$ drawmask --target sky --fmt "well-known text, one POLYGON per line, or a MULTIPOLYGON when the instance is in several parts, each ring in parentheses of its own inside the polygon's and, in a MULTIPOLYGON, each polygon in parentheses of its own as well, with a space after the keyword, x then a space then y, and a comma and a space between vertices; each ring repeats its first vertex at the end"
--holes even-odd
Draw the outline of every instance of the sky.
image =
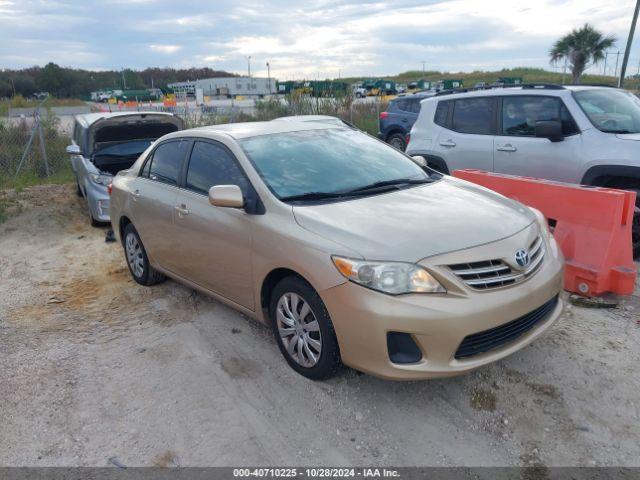
MULTIPOLYGON (((55 62, 60 65, 95 70, 130 68, 139 69, 152 66, 181 68, 206 66, 245 75, 250 61, 252 75, 267 76, 266 62, 270 63, 272 76, 282 80, 297 78, 327 78, 389 75, 409 70, 426 70, 455 71, 491 70, 522 66, 553 69, 548 60, 548 50, 559 36, 588 22, 606 34, 615 34, 619 40, 613 51, 624 50, 635 1, 628 0, 538 0, 534 2, 505 0, 389 0, 385 1, 319 0, 258 2, 249 0, 0 0, 0 68, 18 68, 55 62)), ((640 70, 640 40, 632 47, 629 74, 640 70)), ((609 55, 608 70, 612 75, 615 57, 609 55)), ((590 71, 603 72, 602 64, 590 71)))

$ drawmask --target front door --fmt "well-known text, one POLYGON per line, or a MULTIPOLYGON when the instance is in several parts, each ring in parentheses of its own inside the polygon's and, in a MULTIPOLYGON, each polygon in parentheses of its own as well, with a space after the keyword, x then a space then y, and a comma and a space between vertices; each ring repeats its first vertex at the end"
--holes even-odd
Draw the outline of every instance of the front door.
POLYGON ((236 303, 252 310, 255 308, 253 295, 251 263, 252 231, 251 216, 242 209, 216 207, 209 203, 208 192, 213 185, 239 185, 246 197, 251 188, 250 183, 233 155, 228 149, 217 141, 195 141, 187 167, 184 185, 177 197, 174 211, 175 218, 177 247, 181 252, 181 261, 176 272, 183 277, 236 303))
POLYGON ((538 95, 516 95, 502 97, 497 135, 494 140, 494 171, 501 173, 540 178, 573 183, 577 181, 576 174, 580 169, 581 136, 575 123, 560 98, 538 95), (564 141, 552 142, 548 139, 535 137, 535 122, 542 120, 557 120, 562 122, 564 141))

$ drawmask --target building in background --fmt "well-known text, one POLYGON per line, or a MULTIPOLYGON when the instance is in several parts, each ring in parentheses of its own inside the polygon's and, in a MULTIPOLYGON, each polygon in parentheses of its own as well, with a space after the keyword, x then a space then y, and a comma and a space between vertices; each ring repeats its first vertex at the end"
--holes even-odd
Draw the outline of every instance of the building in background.
POLYGON ((176 95, 179 98, 187 96, 195 96, 197 89, 202 89, 204 96, 214 96, 234 98, 238 96, 257 96, 262 97, 268 95, 277 93, 276 86, 276 80, 273 78, 265 78, 240 76, 238 77, 228 77, 210 78, 191 81, 171 83, 167 85, 176 95))

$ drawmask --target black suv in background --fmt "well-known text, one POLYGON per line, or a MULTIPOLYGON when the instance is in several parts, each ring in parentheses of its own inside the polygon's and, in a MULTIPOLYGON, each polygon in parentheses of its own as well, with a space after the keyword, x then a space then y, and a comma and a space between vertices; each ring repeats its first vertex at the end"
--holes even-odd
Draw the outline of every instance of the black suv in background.
POLYGON ((379 120, 379 128, 378 137, 399 150, 404 151, 408 143, 407 136, 418 117, 420 110, 420 101, 432 96, 436 93, 433 92, 424 92, 411 95, 398 97, 390 101, 386 111, 380 113, 379 120))

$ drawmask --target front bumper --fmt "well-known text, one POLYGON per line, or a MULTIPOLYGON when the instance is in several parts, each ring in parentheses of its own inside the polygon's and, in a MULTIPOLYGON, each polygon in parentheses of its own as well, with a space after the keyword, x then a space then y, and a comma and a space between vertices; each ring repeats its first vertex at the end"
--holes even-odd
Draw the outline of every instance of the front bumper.
POLYGON ((420 294, 393 296, 380 293, 350 282, 322 291, 321 296, 332 318, 344 363, 356 369, 385 379, 406 380, 446 377, 464 373, 505 357, 519 350, 540 336, 558 319, 564 307, 562 297, 551 312, 533 327, 512 341, 489 351, 466 358, 456 359, 455 354, 463 339, 467 336, 503 325, 533 311, 560 293, 563 286, 563 258, 553 239, 545 240, 548 249, 541 268, 524 282, 510 286, 481 291, 475 291, 461 283, 456 286, 453 274, 449 275, 437 265, 457 263, 464 255, 477 259, 478 251, 514 251, 514 245, 521 245, 524 238, 531 233, 522 232, 515 236, 490 245, 444 255, 422 262, 447 286, 448 294, 420 294), (387 344, 387 332, 402 332, 410 334, 422 353, 422 359, 416 363, 398 364, 390 361, 387 344))
POLYGON ((93 181, 88 180, 85 185, 85 193, 89 208, 94 219, 98 221, 107 223, 110 222, 110 199, 106 186, 92 182, 93 181))

